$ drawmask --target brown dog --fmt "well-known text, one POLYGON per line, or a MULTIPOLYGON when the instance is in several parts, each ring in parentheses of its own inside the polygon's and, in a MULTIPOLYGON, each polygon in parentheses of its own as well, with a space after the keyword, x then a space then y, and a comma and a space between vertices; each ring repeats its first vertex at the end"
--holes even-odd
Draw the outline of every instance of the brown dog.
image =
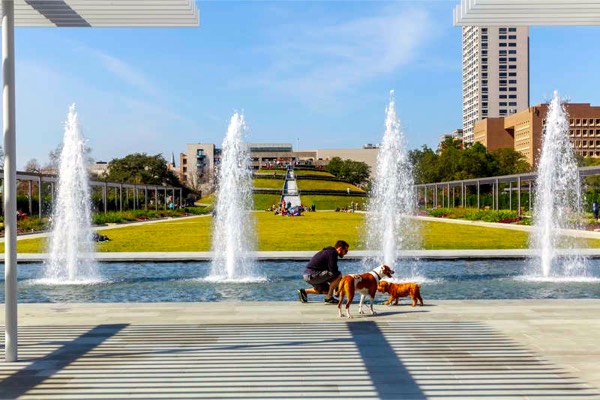
POLYGON ((386 281, 381 281, 378 286, 378 291, 382 293, 386 293, 386 292, 390 294, 390 299, 384 304, 391 305, 392 301, 395 301, 393 305, 398 305, 398 301, 400 297, 405 297, 410 296, 413 302, 412 307, 416 306, 418 300, 423 307, 423 300, 420 294, 420 285, 416 283, 393 283, 386 281))
POLYGON ((359 306, 359 314, 364 314, 362 307, 366 296, 369 295, 371 299, 370 306, 371 315, 375 315, 373 308, 373 304, 374 300, 380 280, 384 277, 391 278, 394 272, 388 265, 381 265, 370 272, 361 274, 351 275, 344 276, 338 285, 337 292, 339 297, 338 308, 339 316, 343 318, 342 305, 345 296, 347 296, 346 309, 347 317, 352 318, 349 311, 350 304, 351 304, 356 291, 361 295, 359 306))

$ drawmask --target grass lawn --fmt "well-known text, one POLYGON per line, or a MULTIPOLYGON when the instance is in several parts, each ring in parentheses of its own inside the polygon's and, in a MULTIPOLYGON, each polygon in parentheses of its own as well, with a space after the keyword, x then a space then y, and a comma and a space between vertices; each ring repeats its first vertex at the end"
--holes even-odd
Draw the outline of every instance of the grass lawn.
POLYGON ((364 190, 357 187, 349 183, 343 182, 333 181, 311 180, 297 180, 297 185, 300 191, 305 190, 337 191, 346 191, 348 187, 354 192, 364 192, 364 190))
POLYGON ((283 179, 270 179, 260 178, 256 178, 253 180, 253 184, 255 188, 260 188, 277 189, 282 190, 285 182, 283 179))
MULTIPOLYGON (((256 220, 258 236, 257 250, 270 251, 319 250, 323 247, 334 244, 337 239, 344 239, 351 245, 351 249, 364 249, 361 240, 361 233, 364 229, 363 222, 364 214, 326 212, 308 213, 301 217, 283 217, 264 212, 258 212, 254 214, 256 220)), ((175 219, 157 223, 113 229, 99 230, 101 234, 107 235, 112 241, 98 244, 98 252, 114 252, 209 251, 211 243, 212 217, 206 216, 192 219, 180 220, 175 219)), ((424 249, 512 249, 527 248, 528 232, 428 221, 420 223, 424 249)), ((31 239, 17 241, 17 251, 21 253, 41 252, 44 244, 44 239, 31 239)), ((582 239, 582 247, 600 247, 600 240, 582 239)), ((0 251, 4 251, 4 245, 0 243, 0 251)))
POLYGON ((350 207, 351 202, 354 201, 355 204, 360 203, 361 209, 363 209, 367 201, 367 197, 362 197, 343 195, 339 196, 321 195, 301 195, 301 200, 304 205, 311 206, 314 202, 317 211, 329 210, 333 210, 337 208, 350 207))

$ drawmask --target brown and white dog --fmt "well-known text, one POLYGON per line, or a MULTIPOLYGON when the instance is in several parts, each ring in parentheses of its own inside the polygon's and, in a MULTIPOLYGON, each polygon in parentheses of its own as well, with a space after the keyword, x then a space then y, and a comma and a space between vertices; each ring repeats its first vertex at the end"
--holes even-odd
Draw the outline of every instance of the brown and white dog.
POLYGON ((337 292, 339 297, 338 308, 339 316, 343 318, 342 304, 345 296, 348 299, 345 306, 347 317, 352 318, 349 311, 350 304, 352 303, 355 293, 361 294, 359 306, 359 314, 364 314, 362 307, 366 296, 370 295, 370 307, 371 315, 375 315, 373 308, 373 304, 379 282, 384 277, 391 278, 394 272, 388 265, 382 265, 369 272, 361 274, 349 275, 344 276, 338 285, 337 292))
POLYGON ((389 305, 394 301, 394 305, 398 305, 398 301, 400 297, 405 297, 410 296, 412 299, 412 307, 416 306, 418 300, 423 307, 423 300, 420 294, 420 285, 416 283, 394 283, 386 281, 381 281, 378 286, 378 291, 382 293, 386 293, 386 292, 390 294, 390 299, 384 304, 389 305))

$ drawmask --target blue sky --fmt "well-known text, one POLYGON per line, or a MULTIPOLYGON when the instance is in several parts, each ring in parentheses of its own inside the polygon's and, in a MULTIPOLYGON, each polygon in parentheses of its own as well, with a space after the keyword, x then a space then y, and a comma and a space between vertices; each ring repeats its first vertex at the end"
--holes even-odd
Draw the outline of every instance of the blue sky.
MULTIPOLYGON (((440 135, 461 127, 461 29, 452 25, 452 10, 457 1, 199 1, 200 28, 155 29, 16 28, 17 104, 17 166, 20 170, 32 157, 45 165, 49 152, 60 145, 69 104, 76 103, 83 130, 95 160, 109 161, 136 152, 169 156, 184 151, 186 143, 222 143, 231 114, 243 111, 249 128, 247 142, 286 142, 303 149, 353 147, 379 142, 383 134, 385 111, 391 89, 395 90, 397 111, 410 147, 436 146, 440 135)), ((600 27, 533 27, 530 31, 531 105, 547 101, 555 89, 572 102, 587 102, 600 106, 598 78, 600 27)))

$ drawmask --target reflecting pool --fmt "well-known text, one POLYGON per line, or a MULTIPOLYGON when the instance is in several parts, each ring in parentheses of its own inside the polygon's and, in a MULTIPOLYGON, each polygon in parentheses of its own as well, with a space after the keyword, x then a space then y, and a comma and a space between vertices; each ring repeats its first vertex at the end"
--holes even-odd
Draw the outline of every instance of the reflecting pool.
MULTIPOLYGON (((306 286, 301 277, 306 262, 290 261, 263 261, 258 264, 267 280, 255 282, 213 282, 206 279, 210 272, 211 264, 207 262, 165 263, 100 263, 99 268, 105 281, 93 284, 74 284, 56 285, 43 282, 42 264, 20 264, 18 271, 18 302, 29 303, 137 302, 195 302, 234 301, 297 301, 296 290, 306 286)), ((575 282, 561 281, 531 281, 522 277, 527 260, 504 260, 465 260, 419 261, 421 276, 414 279, 422 285, 421 291, 425 300, 444 299, 533 299, 556 298, 600 298, 600 260, 590 260, 592 278, 588 281, 575 282)), ((347 260, 340 263, 343 273, 353 273, 364 272, 361 261, 347 260)), ((309 296, 309 301, 321 301, 321 296, 309 296)), ((4 298, 4 286, 3 281, 0 285, 0 293, 4 298)), ((387 297, 378 293, 378 300, 382 301, 387 297)))

